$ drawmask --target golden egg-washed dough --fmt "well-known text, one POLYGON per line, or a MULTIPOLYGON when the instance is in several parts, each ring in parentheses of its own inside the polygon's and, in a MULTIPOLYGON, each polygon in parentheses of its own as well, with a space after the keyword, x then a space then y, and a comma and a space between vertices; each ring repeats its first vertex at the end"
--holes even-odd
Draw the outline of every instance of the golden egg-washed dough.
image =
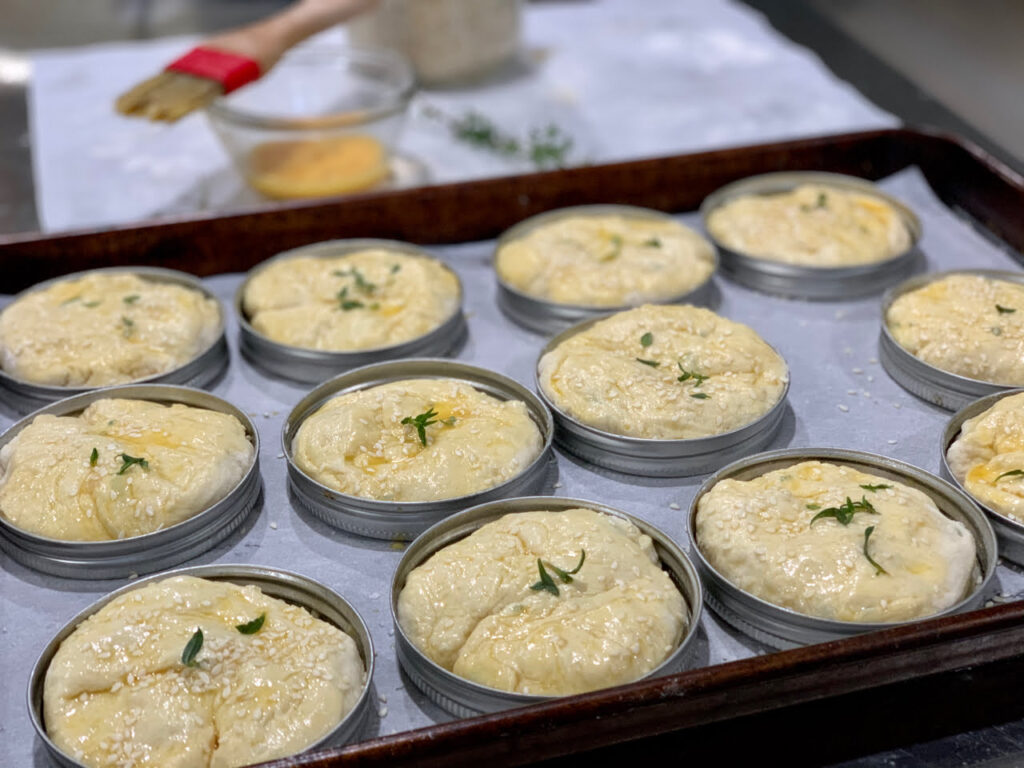
POLYGON ((926 363, 951 373, 992 383, 1017 386, 1024 384, 1024 284, 965 274, 954 274, 899 296, 887 311, 886 323, 895 341, 913 355, 926 363))
POLYGON ((430 659, 461 677, 499 689, 537 695, 568 695, 631 682, 654 670, 676 649, 688 624, 688 605, 659 561, 650 538, 629 522, 585 508, 559 512, 541 511, 508 514, 439 551, 409 574, 398 600, 398 619, 408 638, 430 659), (585 550, 584 564, 567 584, 546 566, 559 591, 558 596, 529 588, 539 580, 538 558, 567 571, 574 568, 585 550))
POLYGON ((614 315, 567 339, 541 358, 538 368, 540 387, 557 407, 579 422, 616 434, 655 439, 691 439, 727 432, 752 422, 773 408, 784 393, 789 371, 781 357, 750 328, 721 317, 708 310, 684 305, 645 306, 614 315))
POLYGON ((0 451, 0 515, 21 529, 50 538, 79 541, 103 541, 147 534, 186 520, 223 498, 244 476, 252 462, 254 449, 241 422, 229 414, 177 404, 169 406, 142 400, 104 399, 92 403, 78 416, 39 415, 0 451), (134 462, 126 467, 122 454, 148 462, 146 466, 134 462))
POLYGON ((976 548, 973 537, 964 525, 944 516, 928 496, 901 483, 830 463, 807 461, 745 481, 724 479, 700 499, 696 519, 696 540, 704 556, 717 571, 737 587, 778 606, 812 616, 851 622, 897 622, 932 615, 956 604, 975 587, 976 548), (842 506, 848 498, 855 502, 866 499, 876 512, 856 511, 847 526, 829 516, 811 522, 819 511, 842 506), (869 526, 875 527, 867 542, 868 553, 886 572, 880 574, 865 555, 865 534, 869 526), (869 490, 864 485, 888 487, 869 490))
POLYGON ((964 422, 958 435, 947 451, 947 462, 953 475, 975 499, 990 509, 1013 518, 1018 522, 1024 523, 1024 478, 1019 474, 1004 474, 1024 470, 1024 393, 1002 398, 986 411, 964 422))
POLYGON ((542 451, 544 441, 524 402, 516 400, 502 401, 453 379, 409 379, 344 394, 329 400, 301 424, 293 443, 294 461, 303 471, 318 482, 349 495, 388 501, 429 501, 463 496, 492 488, 522 473, 542 451), (427 444, 423 446, 415 426, 401 422, 432 410, 437 414, 425 429, 427 444))
POLYGON ((530 296, 562 304, 607 307, 617 307, 670 299, 686 294, 704 282, 716 267, 713 247, 693 230, 673 221, 651 218, 579 214, 543 224, 525 235, 501 246, 497 254, 496 267, 499 276, 506 284, 530 296))
POLYGON ((806 184, 784 193, 740 196, 725 203, 711 212, 708 218, 708 230, 717 241, 732 250, 761 259, 814 267, 843 267, 885 261, 907 251, 911 244, 911 235, 900 212, 880 197, 825 185, 806 184))
POLYGON ((127 273, 95 273, 73 280, 63 281, 19 299, 0 313, 0 353, 3 370, 15 378, 42 385, 99 387, 128 382, 164 373, 182 366, 209 348, 222 332, 223 322, 217 302, 190 288, 170 283, 158 282, 127 273))
POLYGON ((338 628, 314 617, 304 609, 264 595, 257 587, 179 576, 146 585, 120 596, 86 620, 60 645, 47 671, 44 686, 44 710, 47 733, 59 748, 89 766, 150 766, 162 768, 229 768, 297 754, 327 734, 356 704, 365 680, 365 670, 354 640, 338 628), (194 668, 182 664, 182 653, 198 627, 204 635, 194 668), (255 620, 265 613, 264 625, 254 634, 243 634, 235 627, 255 620))
POLYGON ((334 257, 298 256, 277 261, 261 271, 249 282, 244 295, 244 309, 254 329, 268 338, 284 344, 311 349, 345 351, 386 347, 422 336, 441 325, 457 311, 460 299, 458 280, 448 268, 436 260, 383 249, 372 249, 334 257))

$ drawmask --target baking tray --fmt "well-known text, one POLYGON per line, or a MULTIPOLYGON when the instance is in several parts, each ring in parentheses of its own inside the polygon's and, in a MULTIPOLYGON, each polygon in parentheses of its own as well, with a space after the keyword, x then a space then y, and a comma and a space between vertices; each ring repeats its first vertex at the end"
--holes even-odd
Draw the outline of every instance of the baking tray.
MULTIPOLYGON (((290 506, 284 488, 285 467, 272 440, 264 440, 262 460, 267 501, 250 529, 200 559, 297 567, 346 594, 368 622, 378 649, 378 689, 384 697, 370 741, 277 765, 460 765, 536 763, 562 757, 635 759, 638 739, 646 757, 734 758, 755 739, 786 740, 788 762, 819 764, 823 755, 853 754, 1023 716, 1014 681, 1024 670, 1024 604, 1015 601, 964 614, 779 653, 748 643, 706 613, 695 646, 703 664, 674 676, 452 723, 411 690, 394 659, 385 585, 401 552, 337 532, 290 506), (282 561, 279 541, 289 540, 292 560, 282 561), (857 728, 835 728, 855 711, 857 728)), ((693 212, 707 194, 735 179, 776 170, 826 170, 883 180, 883 188, 910 204, 924 220, 923 249, 931 269, 966 267, 1015 268, 1024 242, 1024 180, 973 147, 939 134, 898 129, 804 140, 296 205, 258 212, 46 237, 24 236, 0 240, 0 267, 6 292, 66 271, 115 264, 167 264, 209 275, 245 269, 283 249, 335 237, 389 237, 423 244, 464 243, 435 249, 466 281, 470 340, 458 357, 498 370, 528 384, 542 339, 511 325, 496 312, 494 279, 487 267, 492 238, 517 221, 542 210, 587 203, 627 203, 676 212, 693 212)), ((822 304, 781 301, 717 279, 719 313, 754 327, 787 358, 794 375, 790 399, 796 414, 787 415, 773 447, 838 446, 888 454, 938 472, 935 444, 948 416, 903 392, 874 362, 878 325, 877 298, 822 304)), ((8 659, 32 658, 64 621, 110 586, 39 578, 4 559, 0 571, 0 600, 8 659)), ((683 512, 699 482, 617 476, 559 455, 551 491, 563 495, 596 499, 654 523, 679 542, 687 540, 683 512)), ((234 318, 229 318, 233 365, 214 392, 248 410, 265 436, 277 434, 284 416, 305 390, 262 377, 236 357, 234 318)), ((34 746, 24 709, 25 669, 7 663, 3 726, 12 762, 29 763, 34 746)), ((205 281, 221 298, 230 297, 242 276, 224 275, 205 281)), ((1001 567, 996 575, 1004 594, 1024 590, 1024 577, 1001 567)), ((696 213, 683 213, 682 222, 697 222, 696 213)))

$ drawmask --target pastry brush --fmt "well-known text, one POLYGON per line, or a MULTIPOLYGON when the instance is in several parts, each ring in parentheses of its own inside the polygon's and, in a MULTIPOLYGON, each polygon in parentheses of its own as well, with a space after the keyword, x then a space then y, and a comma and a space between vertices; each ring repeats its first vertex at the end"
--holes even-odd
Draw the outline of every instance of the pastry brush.
POLYGON ((173 122, 197 109, 201 109, 216 98, 252 82, 268 72, 287 50, 314 34, 346 20, 372 5, 375 0, 300 0, 283 11, 262 21, 211 38, 167 66, 163 72, 134 86, 116 100, 115 107, 121 114, 138 116, 157 121, 173 122))

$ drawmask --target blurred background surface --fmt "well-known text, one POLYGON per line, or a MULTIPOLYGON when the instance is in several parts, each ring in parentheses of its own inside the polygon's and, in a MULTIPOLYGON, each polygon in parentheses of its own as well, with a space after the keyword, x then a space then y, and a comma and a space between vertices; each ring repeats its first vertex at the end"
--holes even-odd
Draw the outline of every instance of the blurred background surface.
MULTIPOLYGON (((745 4, 761 12, 780 33, 815 52, 837 77, 850 83, 875 104, 909 125, 926 124, 964 134, 1018 170, 1024 167, 1024 100, 1015 97, 1024 68, 1024 49, 1018 43, 1024 24, 1024 4, 1003 0, 977 0, 969 4, 954 0, 747 0, 745 4)), ((28 51, 178 35, 205 35, 259 18, 288 4, 283 0, 5 0, 0 28, 0 233, 40 229, 27 100, 31 74, 26 55, 28 51)), ((537 4, 547 6, 585 6, 591 3, 571 2, 537 4)))

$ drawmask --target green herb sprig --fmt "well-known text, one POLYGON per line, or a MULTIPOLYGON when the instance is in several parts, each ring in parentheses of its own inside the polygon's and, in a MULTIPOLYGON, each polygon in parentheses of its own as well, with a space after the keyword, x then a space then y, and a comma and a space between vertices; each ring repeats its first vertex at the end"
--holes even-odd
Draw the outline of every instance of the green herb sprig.
POLYGON ((615 259, 621 255, 624 242, 622 236, 618 234, 614 234, 610 236, 611 250, 607 252, 600 257, 600 261, 607 262, 615 259))
POLYGON ((134 331, 135 324, 133 320, 126 316, 122 316, 121 320, 123 326, 122 333, 126 338, 131 336, 134 331))
POLYGON ((865 529, 863 548, 863 553, 867 559, 876 570, 876 575, 883 574, 887 574, 886 570, 872 558, 868 551, 868 544, 871 536, 875 529, 875 526, 870 526, 865 529))
POLYGON ((149 470, 149 462, 145 458, 128 456, 130 455, 123 453, 120 456, 123 463, 116 474, 121 475, 125 474, 132 466, 138 465, 142 470, 149 470))
POLYGON ((541 559, 537 557, 537 563, 540 580, 534 584, 529 588, 534 591, 546 591, 557 597, 560 593, 558 588, 554 581, 548 573, 541 559))
POLYGON ((888 489, 892 488, 892 485, 886 484, 879 484, 875 485, 869 484, 861 484, 859 487, 868 491, 872 492, 876 492, 880 490, 888 489))
POLYGON ((236 630, 242 634, 249 635, 257 633, 262 627, 266 618, 266 612, 263 612, 256 618, 244 624, 236 625, 236 630))
POLYGON ((203 631, 198 627, 196 631, 192 636, 184 648, 181 655, 181 662, 187 667, 194 667, 198 666, 198 662, 196 658, 203 645, 203 631))
POLYGON ((431 407, 425 412, 413 417, 406 417, 401 420, 401 424, 406 425, 412 425, 416 430, 420 441, 423 446, 427 446, 426 427, 434 423, 438 423, 436 418, 439 414, 431 407))
POLYGON ((361 300, 348 299, 348 285, 339 291, 337 295, 337 298, 339 302, 339 308, 344 311, 350 311, 354 309, 361 308, 365 306, 361 300))
POLYGON ((698 388, 710 377, 691 371, 687 371, 678 361, 677 364, 681 374, 677 379, 678 382, 684 382, 688 380, 694 380, 694 388, 698 388))
MULTIPOLYGON (((540 577, 539 581, 532 585, 530 589, 536 591, 546 591, 557 597, 560 593, 558 587, 547 571, 542 560, 538 557, 537 562, 538 570, 540 577)), ((585 550, 581 550, 581 555, 579 561, 573 569, 569 570, 564 570, 549 562, 548 565, 555 573, 563 583, 572 583, 574 580, 572 576, 578 573, 584 564, 586 555, 585 550)))
POLYGON ((460 117, 451 116, 431 104, 423 109, 424 115, 446 125, 453 138, 480 149, 503 157, 528 161, 540 170, 566 167, 575 141, 559 127, 553 123, 529 129, 526 141, 503 131, 489 118, 479 112, 471 110, 460 117))
POLYGON ((1005 477, 1012 476, 1024 476, 1024 470, 1018 469, 1014 469, 1001 474, 996 478, 996 482, 1005 477))
POLYGON ((849 525, 853 518, 856 512, 861 511, 871 514, 878 514, 872 504, 864 497, 859 501, 852 501, 850 497, 847 497, 845 503, 838 507, 830 507, 822 510, 815 515, 811 520, 809 525, 812 525, 819 519, 831 517, 844 526, 849 525))

